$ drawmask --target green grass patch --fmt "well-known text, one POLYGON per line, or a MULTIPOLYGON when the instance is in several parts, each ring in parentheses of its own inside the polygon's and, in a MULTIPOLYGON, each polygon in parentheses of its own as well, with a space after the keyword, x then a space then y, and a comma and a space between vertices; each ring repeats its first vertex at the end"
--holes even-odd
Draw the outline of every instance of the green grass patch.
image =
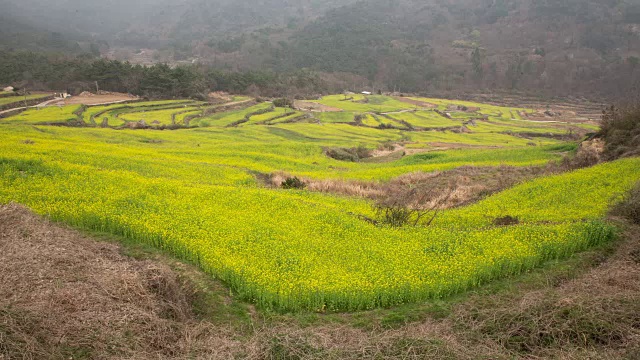
POLYGON ((69 105, 65 106, 50 106, 42 108, 35 108, 29 109, 17 115, 3 119, 0 119, 0 124, 5 123, 39 124, 46 123, 61 123, 78 120, 78 116, 77 113, 82 109, 82 105, 69 105))
POLYGON ((0 98, 0 106, 10 105, 13 104, 17 107, 22 107, 21 102, 26 101, 34 100, 36 99, 45 98, 51 95, 52 94, 31 94, 33 95, 21 96, 16 96, 10 97, 0 98))

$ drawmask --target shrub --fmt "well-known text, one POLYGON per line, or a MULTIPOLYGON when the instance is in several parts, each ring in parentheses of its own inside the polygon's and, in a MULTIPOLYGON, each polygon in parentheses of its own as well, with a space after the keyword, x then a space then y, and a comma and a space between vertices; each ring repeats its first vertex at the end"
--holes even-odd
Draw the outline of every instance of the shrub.
POLYGON ((452 194, 451 188, 444 191, 440 191, 435 187, 422 187, 418 188, 412 188, 407 191, 387 194, 385 198, 379 199, 374 206, 376 217, 375 223, 394 227, 415 226, 421 225, 428 226, 433 222, 448 201, 452 194))
POLYGON ((380 145, 378 147, 379 150, 384 151, 384 150, 391 151, 395 150, 395 143, 391 141, 387 141, 380 145))
POLYGON ((361 159, 363 159, 371 157, 371 151, 365 147, 361 145, 356 148, 353 149, 358 157, 361 159))
POLYGON ((507 216, 509 215, 506 216, 497 218, 493 221, 494 225, 499 226, 505 226, 516 225, 520 223, 519 219, 517 217, 507 216))
POLYGON ((623 201, 616 205, 612 210, 612 214, 618 216, 625 218, 634 223, 640 225, 640 181, 634 189, 629 192, 626 196, 623 201))
POLYGON ((377 218, 379 223, 388 225, 394 227, 402 227, 410 224, 416 226, 421 218, 420 212, 401 205, 394 205, 378 204, 375 209, 377 218))
POLYGON ((273 101, 273 105, 276 107, 293 107, 294 105, 292 100, 285 98, 278 98, 280 99, 276 99, 273 101))
POLYGON ((559 165, 562 171, 570 171, 590 167, 595 165, 600 162, 600 156, 597 151, 592 148, 580 148, 574 156, 565 156, 562 160, 559 165))
POLYGON ((325 149, 325 154, 329 157, 338 160, 343 161, 358 162, 363 159, 371 157, 371 151, 363 146, 359 146, 354 148, 329 148, 325 149))
POLYGON ((289 177, 289 178, 282 182, 281 187, 284 189, 304 189, 307 185, 301 180, 297 177, 293 177, 293 178, 289 177))
POLYGON ((609 160, 613 160, 618 158, 637 155, 640 155, 640 103, 622 108, 617 108, 613 106, 603 111, 602 124, 599 134, 606 142, 604 153, 605 158, 609 160))
POLYGON ((452 47, 456 48, 467 49, 473 49, 478 47, 478 45, 476 42, 465 40, 456 40, 452 42, 452 47))
POLYGON ((359 161, 358 157, 348 149, 342 148, 330 148, 325 150, 325 152, 327 156, 336 160, 344 161, 357 162, 359 161))
POLYGON ((193 100, 202 101, 208 101, 209 99, 207 94, 201 93, 196 93, 191 96, 191 97, 193 100))

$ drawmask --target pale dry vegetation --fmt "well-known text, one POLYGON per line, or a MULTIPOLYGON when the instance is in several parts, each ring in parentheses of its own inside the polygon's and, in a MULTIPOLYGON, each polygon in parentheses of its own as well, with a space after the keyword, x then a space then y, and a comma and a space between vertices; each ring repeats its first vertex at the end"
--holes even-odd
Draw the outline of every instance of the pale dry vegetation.
POLYGON ((612 160, 622 157, 640 156, 640 105, 634 104, 632 105, 627 105, 621 108, 611 107, 603 112, 602 126, 599 135, 605 139, 606 145, 604 154, 608 160, 612 160))
MULTIPOLYGON (((623 201, 616 205, 612 210, 613 215, 625 218, 637 225, 640 225, 640 183, 638 183, 632 191, 627 194, 623 201)), ((639 253, 640 255, 640 248, 639 253)))
MULTIPOLYGON (((430 207, 435 202, 440 204, 442 208, 450 208, 467 204, 531 178, 545 174, 545 169, 537 167, 512 167, 508 166, 494 167, 482 167, 464 166, 453 170, 429 172, 417 172, 399 176, 386 183, 371 181, 328 179, 314 179, 306 178, 302 180, 306 185, 306 190, 350 196, 362 197, 374 200, 387 199, 387 202, 394 198, 401 199, 404 204, 415 207, 430 207), (427 191, 429 196, 424 196, 427 191)), ((281 172, 271 174, 266 180, 269 186, 278 187, 291 175, 281 172)))
MULTIPOLYGON (((451 170, 428 172, 415 172, 399 176, 387 182, 355 180, 301 178, 304 188, 311 191, 366 198, 374 201, 379 204, 391 204, 412 209, 444 209, 462 206, 478 201, 490 195, 537 177, 550 175, 592 166, 600 162, 604 144, 600 139, 595 139, 582 143, 575 155, 565 157, 562 161, 549 163, 545 166, 516 167, 512 166, 485 167, 463 166, 451 170)), ((293 175, 283 172, 278 172, 257 177, 267 186, 278 188, 293 175)))
POLYGON ((110 243, 93 241, 73 230, 62 228, 38 217, 19 205, 0 206, 0 359, 116 359, 181 358, 194 351, 212 355, 224 350, 231 340, 224 338, 224 329, 210 330, 208 324, 197 321, 191 305, 196 296, 195 288, 184 282, 178 274, 160 262, 140 261, 121 255, 119 246, 110 243), (206 330, 206 337, 200 337, 206 330))

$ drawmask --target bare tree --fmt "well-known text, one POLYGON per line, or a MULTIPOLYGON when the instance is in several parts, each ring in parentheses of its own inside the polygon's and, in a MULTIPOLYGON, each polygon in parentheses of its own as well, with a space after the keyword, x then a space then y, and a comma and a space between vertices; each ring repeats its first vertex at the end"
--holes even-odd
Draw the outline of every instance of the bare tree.
POLYGON ((376 214, 376 223, 388 225, 393 227, 414 226, 422 225, 425 226, 430 226, 444 208, 451 197, 455 186, 450 185, 445 191, 434 187, 422 186, 409 189, 403 192, 390 192, 385 196, 378 200, 374 206, 376 214))

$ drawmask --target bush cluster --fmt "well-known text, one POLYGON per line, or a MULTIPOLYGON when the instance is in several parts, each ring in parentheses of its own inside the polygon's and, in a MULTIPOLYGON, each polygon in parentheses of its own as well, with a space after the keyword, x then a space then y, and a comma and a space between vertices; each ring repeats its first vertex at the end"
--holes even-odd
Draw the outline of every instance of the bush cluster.
POLYGON ((618 158, 631 156, 640 155, 640 105, 635 105, 622 108, 617 108, 613 106, 603 111, 602 125, 599 134, 606 142, 604 155, 607 160, 613 160, 618 158))
POLYGON ((623 201, 616 205, 612 210, 612 214, 618 216, 625 218, 634 223, 640 225, 640 181, 631 192, 627 194, 623 201))
POLYGON ((372 157, 370 150, 363 146, 359 146, 352 148, 329 148, 325 149, 326 155, 331 158, 342 161, 358 162, 364 159, 372 157))
POLYGON ((291 99, 285 98, 281 98, 273 100, 273 105, 276 107, 282 107, 280 108, 288 107, 292 108, 294 107, 294 103, 291 99))
POLYGON ((290 177, 281 183, 281 187, 284 189, 304 189, 307 185, 301 180, 297 177, 290 177))

